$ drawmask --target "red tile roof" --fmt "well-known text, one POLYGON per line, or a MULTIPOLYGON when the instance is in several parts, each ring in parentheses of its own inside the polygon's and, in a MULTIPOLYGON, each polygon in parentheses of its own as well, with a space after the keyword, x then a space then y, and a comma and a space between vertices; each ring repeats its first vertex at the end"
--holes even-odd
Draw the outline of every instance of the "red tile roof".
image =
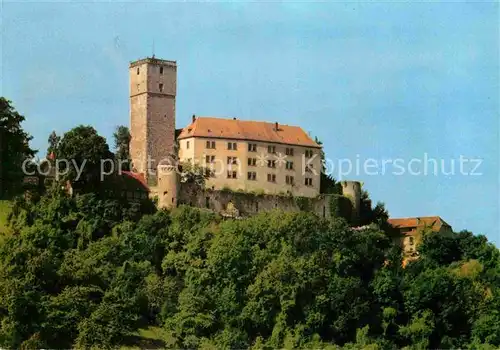
POLYGON ((138 173, 126 171, 122 171, 122 173, 125 177, 130 178, 131 178, 134 180, 139 182, 139 183, 143 188, 145 190, 149 191, 149 187, 147 184, 143 173, 138 173))
POLYGON ((429 217, 420 217, 402 218, 388 219, 388 223, 392 225, 393 227, 398 228, 413 228, 427 226, 431 226, 433 227, 441 224, 442 225, 451 226, 438 216, 431 216, 429 217))
POLYGON ((259 121, 250 121, 234 119, 227 119, 211 117, 198 117, 192 123, 183 129, 178 138, 183 139, 193 137, 218 138, 258 141, 292 145, 298 145, 308 147, 321 148, 301 127, 279 124, 276 130, 276 123, 263 122, 259 121))

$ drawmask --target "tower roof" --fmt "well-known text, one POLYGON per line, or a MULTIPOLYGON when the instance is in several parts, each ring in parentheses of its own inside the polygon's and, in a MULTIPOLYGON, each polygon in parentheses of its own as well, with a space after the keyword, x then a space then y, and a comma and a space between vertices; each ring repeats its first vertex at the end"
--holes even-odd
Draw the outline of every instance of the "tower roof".
POLYGON ((165 65, 166 66, 176 67, 177 63, 175 61, 160 59, 153 57, 147 57, 145 58, 130 62, 130 68, 140 65, 147 64, 165 65))
POLYGON ((253 121, 239 120, 235 118, 231 119, 227 119, 212 117, 197 117, 192 123, 183 129, 178 138, 183 139, 193 137, 218 138, 240 140, 257 141, 318 148, 322 147, 317 143, 300 127, 259 121, 253 121))

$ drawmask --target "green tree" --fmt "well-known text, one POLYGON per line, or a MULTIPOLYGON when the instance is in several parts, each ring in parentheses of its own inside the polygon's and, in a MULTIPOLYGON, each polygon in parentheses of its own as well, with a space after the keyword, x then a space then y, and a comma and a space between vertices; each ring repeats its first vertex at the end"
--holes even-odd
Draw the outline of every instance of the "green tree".
MULTIPOLYGON (((342 188, 340 183, 336 181, 332 175, 327 173, 326 162, 326 156, 323 148, 321 148, 320 155, 321 163, 320 186, 320 193, 325 194, 342 194, 342 188)), ((320 145, 324 144, 315 136, 315 142, 320 145)))
POLYGON ((17 112, 10 101, 3 97, 0 97, 0 198, 7 196, 9 197, 20 192, 22 188, 21 185, 25 175, 23 172, 22 167, 24 161, 33 157, 36 152, 29 147, 29 141, 33 138, 23 130, 21 124, 25 121, 25 117, 17 112))
POLYGON ((110 151, 105 139, 97 133, 95 129, 89 126, 78 126, 64 134, 59 144, 57 159, 61 164, 61 171, 64 175, 61 179, 70 181, 75 187, 84 192, 95 191, 101 188, 101 176, 104 171, 110 171, 110 167, 113 167, 114 156, 110 151))
POLYGON ((114 139, 115 155, 117 161, 121 161, 121 170, 130 170, 130 164, 131 160, 130 155, 130 146, 131 136, 129 128, 125 126, 117 126, 113 135, 114 139))
POLYGON ((48 143, 49 145, 47 151, 46 157, 48 158, 57 157, 57 152, 61 137, 57 135, 55 131, 52 131, 50 135, 49 134, 48 143))
POLYGON ((138 329, 150 326, 162 327, 167 339, 165 346, 173 348, 242 348, 263 349, 286 348, 322 349, 402 349, 447 348, 492 349, 500 347, 500 262, 498 249, 481 236, 465 231, 447 236, 425 233, 419 259, 401 267, 401 249, 375 224, 364 230, 354 230, 341 218, 325 219, 307 212, 287 213, 277 210, 238 220, 224 220, 212 212, 184 206, 168 211, 147 212, 131 210, 132 205, 90 193, 68 197, 64 191, 52 191, 35 201, 17 200, 13 207, 13 234, 3 238, 0 247, 0 348, 118 348, 137 336, 138 329))

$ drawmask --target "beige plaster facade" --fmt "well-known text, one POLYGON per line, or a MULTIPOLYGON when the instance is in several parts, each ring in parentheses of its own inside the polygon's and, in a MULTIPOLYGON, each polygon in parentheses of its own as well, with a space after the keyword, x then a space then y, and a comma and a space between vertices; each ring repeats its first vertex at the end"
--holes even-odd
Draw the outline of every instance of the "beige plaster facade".
POLYGON ((290 145, 247 140, 241 140, 218 138, 191 137, 179 140, 179 157, 182 162, 188 162, 207 167, 212 170, 214 176, 206 181, 206 187, 217 190, 226 188, 230 190, 271 194, 283 194, 288 193, 295 196, 314 197, 320 194, 320 180, 321 162, 320 149, 295 145, 290 145), (310 171, 306 170, 306 166, 310 167, 310 171))

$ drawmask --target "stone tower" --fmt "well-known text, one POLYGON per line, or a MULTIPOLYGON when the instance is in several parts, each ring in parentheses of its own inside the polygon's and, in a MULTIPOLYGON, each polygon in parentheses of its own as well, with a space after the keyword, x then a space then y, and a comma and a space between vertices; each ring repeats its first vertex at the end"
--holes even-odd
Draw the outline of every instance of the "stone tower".
POLYGON ((342 181, 341 183, 342 187, 342 191, 343 195, 349 198, 352 204, 353 208, 351 215, 351 219, 354 223, 358 222, 360 218, 361 204, 361 197, 362 193, 361 188, 361 183, 357 181, 342 181))
POLYGON ((177 207, 180 188, 180 175, 178 167, 174 165, 160 165, 158 168, 158 183, 156 188, 158 197, 158 208, 165 208, 169 209, 177 207))
POLYGON ((177 66, 175 61, 162 60, 153 57, 143 59, 130 63, 129 71, 130 81, 130 130, 131 134, 130 153, 133 163, 133 170, 143 174, 147 180, 156 178, 156 170, 161 161, 164 165, 174 153, 175 141, 175 112, 176 90, 177 66))

